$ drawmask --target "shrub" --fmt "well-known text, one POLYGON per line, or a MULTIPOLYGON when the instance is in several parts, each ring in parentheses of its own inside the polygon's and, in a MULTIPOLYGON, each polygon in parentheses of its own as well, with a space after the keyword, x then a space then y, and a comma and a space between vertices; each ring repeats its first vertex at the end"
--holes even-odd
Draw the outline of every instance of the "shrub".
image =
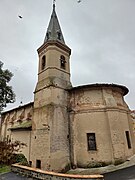
POLYGON ((13 163, 14 163, 15 159, 14 160, 15 154, 20 152, 20 148, 21 150, 25 145, 26 147, 26 144, 19 142, 21 141, 16 141, 12 142, 11 140, 5 139, 1 141, 0 142, 0 164, 5 164, 9 165, 13 163))
POLYGON ((15 154, 15 163, 18 163, 22 165, 28 166, 28 162, 25 156, 23 155, 25 154, 20 154, 22 153, 18 154, 15 154))

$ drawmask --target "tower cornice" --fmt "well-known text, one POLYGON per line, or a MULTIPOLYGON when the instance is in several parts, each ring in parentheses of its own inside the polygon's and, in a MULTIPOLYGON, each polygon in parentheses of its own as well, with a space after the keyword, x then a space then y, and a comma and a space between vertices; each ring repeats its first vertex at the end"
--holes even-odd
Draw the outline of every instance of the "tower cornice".
POLYGON ((54 46, 54 45, 68 53, 70 56, 71 54, 71 49, 69 47, 62 43, 58 41, 55 41, 52 40, 48 41, 42 45, 37 49, 38 54, 39 54, 45 49, 49 46, 54 46))

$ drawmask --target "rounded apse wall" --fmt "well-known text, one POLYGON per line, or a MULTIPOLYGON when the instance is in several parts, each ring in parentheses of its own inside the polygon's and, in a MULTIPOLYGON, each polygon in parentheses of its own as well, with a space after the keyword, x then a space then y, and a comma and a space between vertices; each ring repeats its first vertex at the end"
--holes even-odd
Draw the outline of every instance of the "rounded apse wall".
POLYGON ((130 141, 130 145, 132 143, 130 135, 129 119, 128 115, 129 109, 127 105, 124 100, 123 96, 128 93, 128 89, 124 86, 117 85, 111 84, 94 84, 90 85, 75 87, 70 90, 70 103, 69 107, 70 111, 70 118, 71 140, 71 155, 72 163, 79 167, 90 167, 97 166, 124 161, 128 157, 133 154, 133 150, 132 146, 128 146, 127 137, 130 141), (128 134, 128 138, 127 136, 126 132, 128 134))

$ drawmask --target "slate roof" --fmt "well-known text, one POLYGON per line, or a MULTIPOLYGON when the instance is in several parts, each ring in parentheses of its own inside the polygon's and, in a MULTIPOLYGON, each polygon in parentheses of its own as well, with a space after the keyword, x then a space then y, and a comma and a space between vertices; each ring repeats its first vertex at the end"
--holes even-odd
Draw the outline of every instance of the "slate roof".
POLYGON ((49 41, 56 41, 56 40, 64 44, 65 44, 64 38, 62 32, 57 16, 55 9, 55 4, 53 4, 53 9, 51 17, 47 30, 46 35, 44 40, 44 44, 45 43, 49 41))

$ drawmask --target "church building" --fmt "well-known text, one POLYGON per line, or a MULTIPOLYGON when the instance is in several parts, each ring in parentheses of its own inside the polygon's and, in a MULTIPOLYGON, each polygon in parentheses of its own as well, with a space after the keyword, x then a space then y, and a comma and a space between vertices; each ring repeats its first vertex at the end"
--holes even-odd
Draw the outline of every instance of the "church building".
POLYGON ((88 84, 81 86, 73 87, 70 80, 70 61, 71 49, 66 44, 64 38, 56 13, 55 4, 53 4, 53 8, 49 24, 43 44, 37 50, 39 58, 38 63, 38 79, 34 94, 34 101, 2 113, 2 117, 0 133, 1 138, 9 138, 12 140, 18 140, 27 144, 27 146, 21 151, 25 156, 32 167, 39 168, 50 171, 63 172, 72 168, 89 168, 95 166, 113 164, 117 164, 125 161, 135 153, 135 139, 133 131, 133 124, 129 108, 124 100, 124 96, 128 93, 127 87, 114 84, 88 84))

